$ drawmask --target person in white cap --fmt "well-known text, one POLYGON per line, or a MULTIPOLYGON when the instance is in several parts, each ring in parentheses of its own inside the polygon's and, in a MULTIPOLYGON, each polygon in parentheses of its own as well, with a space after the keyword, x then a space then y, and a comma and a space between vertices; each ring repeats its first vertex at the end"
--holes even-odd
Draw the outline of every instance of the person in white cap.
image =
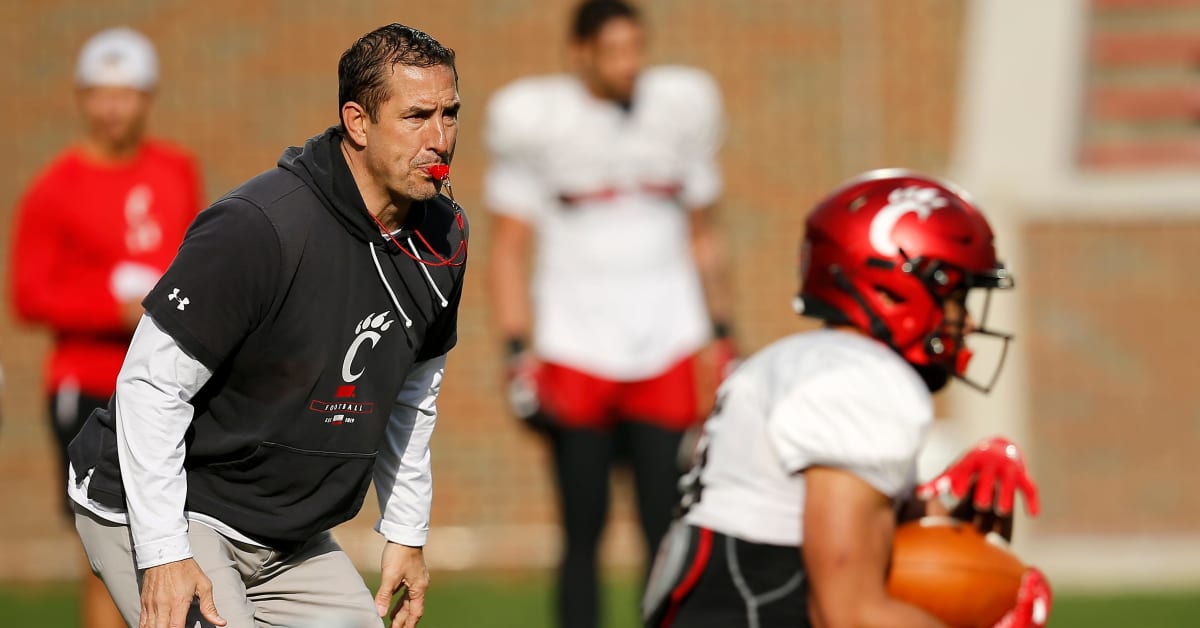
MULTIPOLYGON (((140 302, 169 264, 201 203, 201 184, 196 162, 188 153, 168 143, 146 137, 146 125, 158 79, 158 65, 153 45, 145 36, 129 28, 116 28, 95 34, 80 51, 75 76, 77 102, 84 125, 82 136, 43 168, 20 201, 11 252, 10 297, 20 320, 47 326, 56 339, 45 374, 52 426, 60 454, 61 486, 66 484, 66 448, 92 410, 108 403, 133 330, 143 311, 140 302)), ((84 626, 95 628, 124 625, 100 580, 87 576, 81 610, 84 626)), ((63 506, 74 521, 64 494, 63 506)))

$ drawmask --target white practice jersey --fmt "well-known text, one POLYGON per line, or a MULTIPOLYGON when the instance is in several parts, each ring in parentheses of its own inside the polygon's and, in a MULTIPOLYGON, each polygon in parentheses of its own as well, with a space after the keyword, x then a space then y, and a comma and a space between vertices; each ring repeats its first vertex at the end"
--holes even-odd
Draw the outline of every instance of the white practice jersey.
POLYGON ((721 387, 715 411, 705 424, 699 498, 686 515, 686 522, 752 542, 799 547, 803 541, 802 523, 805 488, 803 470, 811 466, 830 466, 850 471, 895 501, 909 494, 916 485, 916 458, 933 417, 932 397, 916 371, 887 346, 870 338, 845 331, 819 330, 790 336, 774 343, 744 362, 721 387))
POLYGON ((708 74, 684 67, 655 67, 640 74, 630 109, 593 97, 575 76, 557 75, 521 79, 497 92, 488 106, 485 136, 492 157, 485 180, 485 202, 492 211, 530 223, 537 235, 537 253, 532 282, 535 320, 534 347, 541 358, 617 381, 633 381, 655 376, 702 346, 710 333, 700 280, 691 255, 689 211, 711 205, 718 199, 721 183, 715 157, 721 136, 721 104, 718 90, 708 74))

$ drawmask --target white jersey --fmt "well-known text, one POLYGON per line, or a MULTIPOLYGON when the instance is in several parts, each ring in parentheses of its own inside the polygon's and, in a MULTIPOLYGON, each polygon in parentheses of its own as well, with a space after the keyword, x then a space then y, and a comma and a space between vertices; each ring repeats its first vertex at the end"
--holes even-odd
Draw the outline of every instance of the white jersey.
POLYGON ((715 83, 702 71, 679 67, 647 68, 639 77, 630 109, 593 97, 579 79, 567 74, 521 79, 497 92, 488 107, 485 135, 492 159, 485 178, 485 203, 494 212, 524 221, 537 231, 537 253, 532 282, 535 322, 534 348, 540 357, 616 381, 633 381, 656 376, 703 345, 710 332, 699 276, 691 255, 688 211, 714 204, 722 187, 715 158, 721 135, 721 102, 715 83))
POLYGON ((791 336, 777 341, 743 363, 720 388, 717 407, 705 426, 699 498, 686 515, 686 522, 752 542, 790 546, 803 544, 804 469, 818 465, 846 469, 895 501, 910 493, 916 484, 916 458, 933 416, 932 397, 917 372, 885 344, 848 331, 821 330, 791 336))

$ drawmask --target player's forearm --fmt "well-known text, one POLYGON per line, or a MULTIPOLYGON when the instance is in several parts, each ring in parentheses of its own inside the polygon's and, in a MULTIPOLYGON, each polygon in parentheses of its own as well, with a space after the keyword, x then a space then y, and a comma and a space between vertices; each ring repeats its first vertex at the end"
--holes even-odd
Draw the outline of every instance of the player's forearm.
POLYGON ((528 339, 532 328, 532 312, 530 296, 529 241, 528 227, 508 218, 498 217, 488 265, 490 296, 498 327, 504 337, 528 339))
POLYGON ((445 355, 414 365, 399 393, 385 433, 385 440, 375 464, 374 478, 381 515, 375 529, 391 542, 414 547, 424 546, 428 534, 432 497, 431 459, 429 445, 437 420, 437 399, 445 367, 445 355))
POLYGON ((692 252, 704 293, 706 305, 711 319, 717 324, 730 325, 732 315, 732 292, 724 246, 712 224, 711 209, 692 211, 692 252))
POLYGON ((528 339, 532 328, 532 315, 529 297, 529 287, 528 270, 520 260, 500 256, 493 258, 490 271, 491 300, 499 329, 504 337, 528 339))
POLYGON ((859 591, 851 591, 837 600, 821 603, 816 596, 810 597, 810 614, 816 628, 950 628, 945 624, 921 609, 888 597, 882 591, 866 599, 859 591))
POLYGON ((211 376, 211 371, 185 353, 148 317, 144 317, 136 332, 118 379, 115 405, 118 454, 137 568, 146 568, 190 557, 191 553, 187 535, 188 526, 184 513, 187 485, 183 464, 185 453, 184 437, 193 417, 193 408, 188 401, 211 376))
POLYGON ((921 609, 889 597, 885 597, 875 603, 867 605, 860 609, 857 626, 864 628, 950 628, 949 626, 921 609))

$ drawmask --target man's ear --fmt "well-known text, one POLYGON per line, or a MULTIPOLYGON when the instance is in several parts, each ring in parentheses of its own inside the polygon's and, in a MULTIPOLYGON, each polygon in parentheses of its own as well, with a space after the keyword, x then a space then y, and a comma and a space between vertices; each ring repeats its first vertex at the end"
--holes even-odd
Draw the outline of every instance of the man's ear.
POLYGON ((367 139, 366 127, 369 121, 369 116, 363 107, 359 104, 353 101, 349 101, 343 104, 341 111, 342 123, 345 129, 347 137, 358 146, 366 147, 367 139))

